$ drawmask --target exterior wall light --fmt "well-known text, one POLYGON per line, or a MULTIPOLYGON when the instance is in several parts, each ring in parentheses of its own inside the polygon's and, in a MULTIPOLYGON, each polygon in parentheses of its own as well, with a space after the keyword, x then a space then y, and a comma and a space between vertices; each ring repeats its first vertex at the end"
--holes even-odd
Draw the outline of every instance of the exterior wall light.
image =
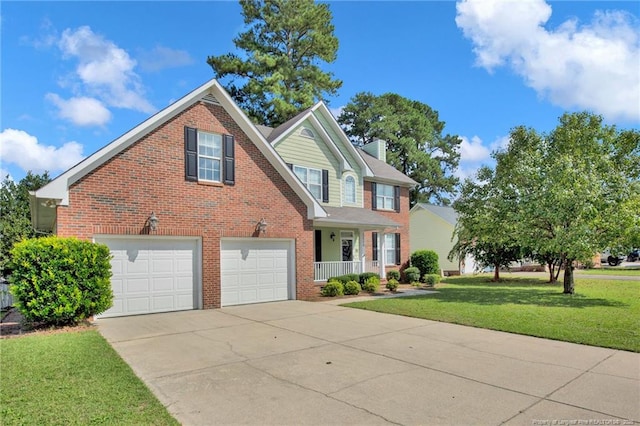
POLYGON ((266 231, 267 225, 268 225, 264 217, 257 223, 256 228, 256 230, 260 233, 265 233, 266 231))
POLYGON ((331 232, 330 237, 332 241, 335 241, 336 234, 334 233, 336 232, 331 232))
POLYGON ((159 223, 159 220, 153 211, 147 220, 147 223, 151 231, 156 231, 159 223))

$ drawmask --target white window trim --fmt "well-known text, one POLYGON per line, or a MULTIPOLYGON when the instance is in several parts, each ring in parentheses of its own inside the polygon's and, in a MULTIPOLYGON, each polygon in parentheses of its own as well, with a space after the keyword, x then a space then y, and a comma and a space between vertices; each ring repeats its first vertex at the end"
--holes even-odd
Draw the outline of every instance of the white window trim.
POLYGON ((391 196, 381 195, 381 190, 380 192, 381 187, 388 187, 392 189, 392 194, 395 190, 394 186, 390 185, 382 184, 378 183, 376 186, 376 209, 380 210, 395 211, 395 193, 391 196), (391 206, 390 208, 384 207, 384 200, 388 200, 389 198, 391 206), (383 199, 383 203, 378 202, 381 197, 383 199))
POLYGON ((390 233, 385 235, 384 233, 383 238, 385 242, 384 247, 384 260, 385 266, 395 266, 397 259, 395 259, 396 248, 395 243, 396 245, 396 240, 395 233, 390 233), (388 254, 388 250, 392 250, 393 263, 392 261, 391 263, 388 254), (387 236, 391 236, 390 241, 387 240, 387 236), (389 242, 391 243, 388 245, 386 244, 389 242))
POLYGON ((207 182, 221 183, 223 176, 223 169, 222 171, 223 163, 222 159, 223 141, 223 136, 217 133, 198 130, 197 133, 197 159, 198 177, 198 181, 207 182), (220 137, 220 157, 204 155, 200 153, 200 134, 216 135, 220 137), (201 177, 200 172, 200 158, 210 159, 219 162, 220 180, 212 180, 201 177))
POLYGON ((357 182, 356 178, 352 175, 347 175, 344 177, 343 184, 343 201, 345 204, 349 204, 353 205, 357 204, 358 197, 357 196, 357 187, 358 187, 356 183, 357 182), (347 179, 349 179, 350 177, 353 181, 353 201, 347 199, 348 194, 347 187, 347 179))
POLYGON ((296 175, 309 191, 313 196, 313 191, 310 189, 308 181, 309 175, 309 171, 314 171, 319 173, 320 177, 320 184, 310 184, 319 186, 319 199, 317 196, 315 200, 322 201, 322 189, 323 191, 322 184, 322 170, 303 166, 293 165, 293 171, 296 175), (306 182, 301 179, 296 172, 296 168, 299 169, 306 170, 307 180, 306 182))

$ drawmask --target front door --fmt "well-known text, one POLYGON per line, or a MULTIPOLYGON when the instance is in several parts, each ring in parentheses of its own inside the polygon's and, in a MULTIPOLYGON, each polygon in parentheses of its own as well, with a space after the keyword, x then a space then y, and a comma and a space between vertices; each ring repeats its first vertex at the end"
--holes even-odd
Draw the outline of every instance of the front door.
POLYGON ((349 262, 353 261, 353 232, 348 232, 342 231, 341 234, 342 259, 343 262, 349 262))

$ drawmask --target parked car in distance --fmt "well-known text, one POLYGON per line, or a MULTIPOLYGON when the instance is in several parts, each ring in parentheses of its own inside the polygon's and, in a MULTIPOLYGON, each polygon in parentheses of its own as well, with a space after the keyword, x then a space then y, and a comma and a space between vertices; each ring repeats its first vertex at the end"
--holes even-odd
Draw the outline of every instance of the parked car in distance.
POLYGON ((618 254, 619 255, 612 255, 609 249, 605 249, 601 254, 601 263, 607 263, 611 266, 617 266, 627 259, 627 256, 618 254))
POLYGON ((628 254, 626 259, 628 263, 629 262, 635 262, 639 260, 640 258, 640 249, 634 249, 628 254))

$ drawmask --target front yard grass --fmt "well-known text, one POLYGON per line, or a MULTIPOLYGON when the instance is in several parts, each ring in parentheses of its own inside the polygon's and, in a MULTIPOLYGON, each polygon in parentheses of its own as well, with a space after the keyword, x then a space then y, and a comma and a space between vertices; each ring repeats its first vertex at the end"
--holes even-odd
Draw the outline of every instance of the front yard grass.
POLYGON ((636 267, 621 268, 619 269, 616 267, 609 267, 597 269, 591 269, 577 270, 575 271, 576 275, 602 275, 625 276, 635 276, 640 278, 640 266, 636 267))
POLYGON ((126 424, 178 425, 176 421, 97 331, 87 330, 34 335, 0 340, 0 424, 4 425, 126 424))
POLYGON ((351 307, 509 332, 590 345, 640 352, 640 281, 618 281, 595 278, 576 278, 576 295, 562 295, 562 283, 548 285, 544 279, 530 278, 513 278, 497 283, 489 282, 490 276, 473 277, 453 277, 436 286, 437 293, 428 295, 375 300, 349 303, 345 305, 351 307))

